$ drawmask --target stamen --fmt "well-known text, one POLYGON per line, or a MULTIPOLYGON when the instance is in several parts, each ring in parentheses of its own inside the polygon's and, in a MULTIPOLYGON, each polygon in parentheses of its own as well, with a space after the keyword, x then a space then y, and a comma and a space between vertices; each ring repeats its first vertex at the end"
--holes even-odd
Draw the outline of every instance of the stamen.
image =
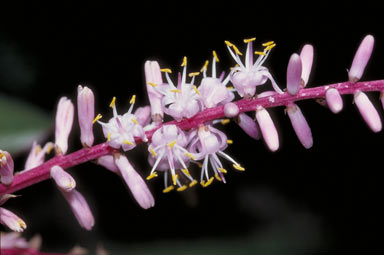
POLYGON ((1 153, 0 154, 0 159, 2 159, 5 155, 5 153, 3 152, 1 153))
POLYGON ((268 51, 270 50, 276 46, 276 44, 272 44, 268 46, 263 50, 268 51))
POLYGON ((233 167, 238 170, 241 171, 245 171, 245 168, 242 167, 238 164, 233 164, 233 167))
POLYGON ((224 125, 228 124, 230 121, 230 119, 224 119, 219 122, 223 125, 224 125))
POLYGON ((172 73, 171 69, 167 68, 163 68, 165 69, 160 69, 161 72, 172 73))
POLYGON ((266 56, 267 54, 265 52, 259 51, 255 51, 254 54, 259 55, 266 56))
POLYGON ((215 177, 218 181, 222 181, 222 180, 218 173, 215 173, 215 177))
POLYGON ((215 51, 211 52, 213 53, 214 58, 216 62, 219 62, 219 59, 216 52, 215 51))
POLYGON ((170 146, 168 147, 171 148, 176 144, 176 140, 174 140, 174 141, 166 145, 170 146))
POLYGON ((183 63, 182 61, 181 67, 183 67, 187 65, 187 59, 186 55, 183 59, 183 63))
POLYGON ((234 46, 232 43, 226 40, 224 41, 226 45, 230 47, 234 46))
POLYGON ((176 174, 172 174, 172 179, 173 185, 176 185, 177 183, 178 175, 176 174))
POLYGON ((248 43, 253 41, 256 40, 256 37, 248 39, 244 39, 244 43, 248 43))
MULTIPOLYGON (((35 149, 35 155, 39 155, 37 154, 40 153, 42 151, 42 147, 39 145, 37 145, 35 149)), ((1 154, 0 155, 0 159, 5 155, 1 155, 5 153, 3 153, 1 154)))
POLYGON ((207 68, 209 64, 209 60, 206 60, 203 66, 200 70, 200 72, 202 72, 206 70, 207 70, 207 68))
POLYGON ((139 124, 137 120, 135 119, 137 118, 133 118, 131 119, 134 124, 138 125, 139 124))
POLYGON ((170 91, 170 92, 179 93, 181 93, 181 90, 179 89, 173 89, 171 90, 170 91))
POLYGON ((115 106, 116 97, 113 97, 113 98, 109 106, 110 108, 114 108, 115 106))
POLYGON ((188 170, 189 169, 183 168, 185 169, 181 169, 181 170, 186 176, 190 177, 191 176, 188 170))
POLYGON ((265 46, 269 46, 275 43, 273 42, 275 41, 268 41, 270 42, 263 43, 262 46, 267 47, 265 46))
POLYGON ((193 180, 189 185, 190 188, 196 185, 197 184, 197 180, 193 180))
POLYGON ((196 93, 196 94, 200 95, 200 93, 196 86, 197 85, 193 85, 193 89, 196 93))
POLYGON ((136 99, 136 95, 133 95, 129 103, 132 104, 134 104, 136 99))
POLYGON ((148 177, 147 175, 146 180, 151 180, 153 178, 158 177, 158 175, 156 171, 152 172, 148 177))
POLYGON ((157 155, 158 154, 154 151, 156 150, 154 150, 151 148, 150 147, 150 151, 152 155, 152 157, 156 157, 157 155))
POLYGON ((50 153, 54 147, 52 143, 49 143, 46 151, 46 154, 50 154, 50 153))
POLYGON ((157 87, 157 84, 151 82, 147 82, 147 84, 153 87, 157 87))
POLYGON ((98 114, 93 121, 92 124, 96 123, 98 120, 102 118, 102 115, 100 114, 98 114))
POLYGON ((135 145, 133 143, 127 140, 123 140, 123 143, 129 145, 135 145))
POLYGON ((189 77, 193 77, 198 75, 201 73, 199 72, 193 72, 188 74, 189 77))
POLYGON ((107 140, 108 142, 112 139, 111 138, 112 133, 110 131, 107 135, 107 140))
POLYGON ((227 170, 223 168, 218 168, 218 172, 219 171, 222 173, 226 174, 227 172, 227 170))
POLYGON ((167 193, 173 190, 174 188, 174 186, 170 186, 168 187, 164 189, 163 188, 163 193, 167 193))
POLYGON ((233 144, 233 140, 229 139, 227 139, 227 144, 233 144))
POLYGON ((203 184, 202 183, 203 187, 207 187, 208 186, 213 182, 214 178, 215 177, 211 177, 208 181, 203 184))
MULTIPOLYGON (((187 152, 184 154, 193 160, 195 160, 195 158, 192 153, 187 152)), ((197 163, 198 163, 198 162, 197 161, 197 163)), ((201 167, 201 166, 200 165, 200 167, 201 167)))
POLYGON ((182 186, 178 188, 177 189, 178 192, 180 192, 185 190, 189 187, 185 185, 182 186))
POLYGON ((228 86, 227 89, 229 90, 233 90, 235 88, 232 86, 228 86))
POLYGON ((238 50, 238 48, 234 45, 231 47, 234 49, 235 53, 239 55, 240 56, 244 55, 238 50))

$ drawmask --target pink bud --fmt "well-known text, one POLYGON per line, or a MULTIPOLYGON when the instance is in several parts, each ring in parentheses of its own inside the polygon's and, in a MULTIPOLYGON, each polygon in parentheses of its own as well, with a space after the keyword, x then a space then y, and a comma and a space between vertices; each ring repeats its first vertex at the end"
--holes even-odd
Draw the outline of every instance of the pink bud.
POLYGON ((260 138, 260 132, 259 128, 254 120, 246 114, 244 113, 242 113, 238 115, 238 124, 243 130, 243 131, 251 137, 257 140, 261 139, 260 138))
POLYGON ((294 53, 290 57, 287 69, 287 89, 288 93, 292 95, 296 95, 300 89, 302 72, 302 65, 300 56, 298 54, 294 53))
POLYGON ((115 154, 115 163, 120 170, 121 174, 128 186, 137 202, 142 208, 147 209, 154 206, 154 199, 152 195, 147 186, 142 178, 135 170, 124 155, 120 154, 115 154))
POLYGON ((377 111, 370 100, 369 99, 366 94, 358 90, 358 91, 355 92, 354 97, 354 101, 360 113, 367 124, 373 132, 377 132, 381 131, 382 127, 382 125, 380 117, 377 111))
POLYGON ((27 227, 24 221, 16 215, 10 211, 4 208, 0 208, 0 223, 7 226, 8 227, 12 230, 18 232, 23 232, 26 228, 27 227))
POLYGON ((287 106, 287 112, 290 119, 291 123, 298 138, 302 145, 307 149, 311 148, 313 144, 313 140, 311 130, 306 120, 299 107, 295 104, 292 104, 287 106))
POLYGON ((72 127, 74 115, 74 107, 71 101, 65 97, 62 97, 59 102, 58 105, 56 116, 55 142, 55 149, 58 154, 66 154, 68 147, 68 138, 72 127))
POLYGON ((53 166, 50 170, 50 174, 56 183, 56 184, 62 191, 69 192, 73 190, 76 186, 76 183, 73 177, 69 174, 62 168, 59 166, 53 166))
POLYGON ((337 113, 341 111, 343 107, 343 101, 341 96, 337 89, 333 88, 331 88, 326 91, 325 96, 326 101, 329 108, 333 113, 337 113))
POLYGON ((349 81, 352 82, 356 82, 361 79, 362 76, 364 72, 364 70, 371 56, 373 50, 374 44, 374 37, 371 35, 367 35, 362 41, 354 57, 351 67, 349 71, 349 81))
POLYGON ((237 116, 239 113, 239 108, 236 104, 229 102, 231 103, 226 103, 224 106, 224 113, 227 118, 231 118, 237 116))
POLYGON ((163 117, 163 112, 162 107, 161 100, 163 96, 160 92, 156 90, 156 86, 157 88, 163 84, 161 70, 160 72, 160 67, 157 61, 146 61, 144 66, 145 72, 146 86, 149 99, 151 107, 152 116, 156 122, 161 122, 163 117))
POLYGON ((13 160, 9 152, 0 150, 0 177, 1 183, 6 184, 4 185, 9 185, 13 182, 14 164, 13 160))
POLYGON ((106 155, 97 159, 97 164, 98 164, 115 173, 119 175, 120 175, 120 172, 115 163, 114 158, 112 155, 106 155))
POLYGON ((83 88, 80 84, 78 87, 77 105, 78 107, 78 117, 81 134, 80 139, 83 146, 92 147, 94 140, 93 130, 94 110, 94 95, 91 89, 87 87, 83 88))
POLYGON ((67 201, 71 208, 73 212, 81 227, 85 228, 87 230, 91 230, 94 224, 94 218, 86 200, 85 199, 82 194, 75 189, 71 190, 73 191, 67 192, 61 192, 67 201))
POLYGON ((279 148, 279 140, 277 131, 275 126, 267 110, 262 107, 259 107, 256 111, 256 119, 258 123, 261 130, 262 135, 266 144, 270 150, 274 152, 275 151, 279 148))
POLYGON ((25 170, 21 172, 23 172, 27 170, 29 170, 44 163, 45 158, 45 154, 50 152, 54 145, 50 142, 46 143, 44 147, 42 149, 40 145, 35 142, 34 142, 32 146, 31 150, 27 158, 24 168, 25 170))
POLYGON ((136 119, 139 124, 144 127, 150 123, 151 111, 150 107, 148 106, 144 106, 146 107, 138 107, 135 112, 134 114, 136 117, 136 119))
POLYGON ((312 45, 308 44, 306 44, 302 49, 300 55, 300 56, 302 63, 302 72, 301 77, 305 87, 308 82, 311 71, 312 66, 313 62, 314 50, 312 45))

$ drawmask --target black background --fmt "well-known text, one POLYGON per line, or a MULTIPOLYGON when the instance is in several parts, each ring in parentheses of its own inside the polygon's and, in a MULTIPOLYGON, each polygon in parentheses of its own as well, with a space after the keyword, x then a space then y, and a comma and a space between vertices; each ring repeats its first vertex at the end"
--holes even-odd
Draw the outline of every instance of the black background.
MULTIPOLYGON (((67 250, 77 243, 93 250, 98 242, 112 241, 120 243, 150 245, 159 240, 194 240, 214 238, 220 240, 246 239, 252 235, 263 237, 271 226, 280 230, 288 243, 297 234, 298 248, 286 252, 293 254, 332 254, 353 251, 364 255, 368 250, 380 253, 382 239, 381 180, 383 134, 373 134, 362 120, 353 104, 351 96, 344 96, 344 111, 336 115, 312 101, 299 103, 311 127, 315 145, 307 151, 300 145, 281 107, 270 111, 278 127, 281 146, 278 152, 270 153, 261 141, 255 141, 248 137, 233 123, 222 128, 235 143, 226 150, 248 170, 243 173, 229 171, 227 184, 216 183, 205 189, 199 187, 183 193, 162 194, 162 177, 149 183, 156 200, 156 208, 145 211, 137 206, 118 177, 92 164, 85 164, 70 170, 78 182, 78 188, 87 198, 95 215, 96 223, 94 230, 89 233, 79 227, 65 202, 50 181, 21 191, 22 197, 9 202, 7 206, 25 219, 28 225, 26 236, 31 236, 37 232, 42 233, 45 250, 67 250)), ((60 95, 75 99, 77 84, 86 84, 94 90, 97 102, 96 111, 109 116, 108 104, 113 96, 117 96, 118 109, 125 110, 132 94, 136 94, 139 106, 146 104, 143 67, 146 59, 158 60, 162 66, 176 70, 185 55, 189 59, 189 71, 198 71, 206 59, 211 57, 212 50, 216 50, 220 58, 219 69, 225 70, 234 64, 225 47, 224 40, 230 40, 244 50, 242 39, 257 36, 257 43, 274 40, 277 44, 266 63, 279 85, 284 88, 286 68, 290 54, 299 51, 306 42, 315 46, 315 60, 309 86, 317 86, 346 80, 353 55, 362 38, 367 34, 373 34, 376 39, 375 49, 363 79, 368 80, 383 79, 384 41, 382 23, 373 6, 366 8, 349 3, 336 8, 335 3, 298 5, 272 2, 234 3, 162 2, 155 5, 149 2, 130 3, 126 5, 121 3, 95 1, 74 4, 65 1, 61 3, 15 3, 1 7, 0 23, 1 63, 1 93, 19 97, 44 109, 53 116, 60 95)), ((146 176, 150 168, 146 162, 146 149, 142 146, 127 154, 142 175, 146 176)), ((71 136, 71 151, 80 148, 76 129, 71 136)), ((379 113, 383 112, 377 93, 370 93, 379 113)), ((100 135, 100 127, 94 130, 100 135)), ((98 142, 104 141, 99 135, 98 142)))

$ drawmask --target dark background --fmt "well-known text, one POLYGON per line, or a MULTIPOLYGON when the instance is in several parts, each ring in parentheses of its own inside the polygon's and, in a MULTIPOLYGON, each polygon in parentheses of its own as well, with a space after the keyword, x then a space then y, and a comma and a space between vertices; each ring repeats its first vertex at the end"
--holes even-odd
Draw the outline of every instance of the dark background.
MULTIPOLYGON (((162 177, 148 183, 156 199, 156 208, 145 211, 138 207, 127 191, 123 182, 112 173, 90 163, 70 170, 78 182, 78 188, 87 198, 95 215, 96 223, 93 231, 87 232, 80 228, 64 200, 50 181, 21 191, 22 197, 9 202, 7 206, 28 221, 27 238, 38 232, 42 235, 44 250, 65 251, 77 243, 92 250, 101 242, 112 251, 116 247, 138 254, 184 253, 202 246, 200 253, 227 254, 333 254, 352 251, 365 255, 368 250, 380 254, 382 239, 381 180, 383 134, 373 134, 362 120, 353 104, 351 96, 344 96, 344 111, 336 115, 312 101, 298 103, 312 128, 314 146, 307 151, 300 145, 281 107, 270 111, 278 127, 281 146, 278 152, 270 153, 261 141, 255 141, 248 137, 233 123, 222 128, 235 143, 226 150, 247 169, 244 173, 230 171, 225 185, 217 182, 205 189, 199 187, 180 193, 162 194, 162 177)), ((75 99, 77 84, 86 84, 94 90, 97 102, 96 111, 106 116, 111 113, 108 104, 113 96, 117 96, 118 109, 125 109, 132 94, 136 94, 138 105, 146 104, 143 67, 147 59, 158 60, 162 66, 177 70, 184 56, 188 57, 189 71, 198 71, 207 58, 211 59, 211 51, 216 50, 220 59, 219 70, 225 70, 234 64, 225 47, 224 40, 230 40, 244 50, 243 38, 257 37, 257 44, 271 40, 277 43, 265 64, 280 85, 284 87, 286 68, 290 54, 299 51, 306 42, 315 46, 315 60, 309 86, 316 86, 345 81, 355 51, 365 34, 373 34, 376 39, 375 49, 363 80, 383 79, 384 41, 382 22, 375 12, 375 6, 364 7, 348 4, 336 8, 335 4, 313 5, 283 5, 274 2, 244 3, 213 3, 179 2, 175 4, 142 2, 125 5, 111 2, 93 1, 89 3, 16 3, 1 7, 0 19, 0 93, 24 99, 51 114, 53 121, 56 104, 61 95, 75 99)), ((145 177, 150 169, 146 161, 146 149, 142 146, 126 154, 145 177)), ((377 92, 369 94, 382 115, 382 109, 377 92)), ((72 133, 72 150, 79 148, 78 132, 72 133)), ((96 134, 101 135, 101 128, 95 128, 96 134)), ((104 141, 99 135, 98 142, 104 141)))

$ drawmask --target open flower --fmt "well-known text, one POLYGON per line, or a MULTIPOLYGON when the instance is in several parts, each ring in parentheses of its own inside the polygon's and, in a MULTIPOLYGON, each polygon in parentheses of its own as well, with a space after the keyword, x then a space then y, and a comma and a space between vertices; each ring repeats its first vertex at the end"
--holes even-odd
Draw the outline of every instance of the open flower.
POLYGON ((188 170, 190 160, 195 158, 193 154, 189 153, 185 148, 188 143, 188 139, 182 130, 175 125, 165 125, 160 128, 153 134, 151 143, 148 148, 148 149, 151 154, 149 157, 149 163, 153 166, 150 174, 147 178, 147 180, 151 179, 157 176, 157 171, 161 171, 164 172, 164 181, 165 189, 162 191, 165 193, 171 191, 176 185, 178 186, 177 191, 184 191, 188 186, 182 183, 184 182, 181 176, 184 176, 185 181, 189 181, 190 188, 198 182, 193 179, 188 170), (170 177, 172 181, 172 185, 168 185, 168 173, 170 173, 170 177))
POLYGON ((257 86, 262 85, 269 79, 270 80, 275 91, 279 93, 282 93, 281 89, 277 85, 267 68, 263 66, 263 65, 269 54, 272 48, 276 46, 276 45, 273 41, 262 44, 264 47, 264 51, 257 51, 253 52, 253 47, 252 43, 257 38, 252 38, 250 39, 245 39, 244 42, 247 43, 247 48, 245 58, 245 64, 241 61, 240 57, 242 54, 235 45, 228 41, 225 42, 230 53, 233 58, 236 62, 237 66, 232 69, 231 74, 231 81, 234 86, 241 97, 249 98, 255 95, 257 86), (259 55, 255 62, 253 62, 253 54, 259 55))

